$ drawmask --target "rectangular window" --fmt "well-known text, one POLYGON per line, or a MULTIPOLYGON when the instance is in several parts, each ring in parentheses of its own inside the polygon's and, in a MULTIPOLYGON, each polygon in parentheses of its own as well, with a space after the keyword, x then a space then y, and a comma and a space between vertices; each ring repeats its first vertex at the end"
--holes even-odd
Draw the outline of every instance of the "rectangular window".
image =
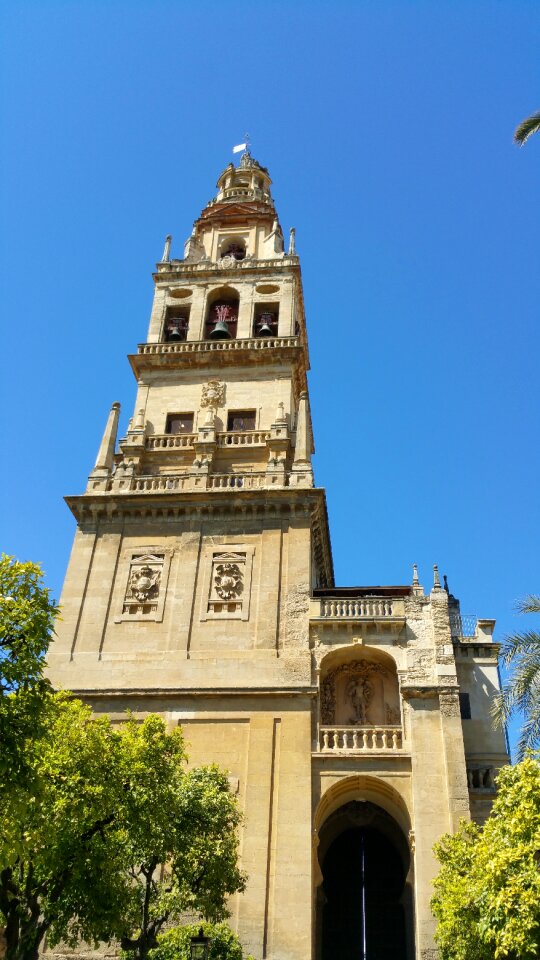
POLYGON ((459 693, 460 713, 461 719, 471 719, 471 715, 470 696, 468 693, 459 693))
POLYGON ((168 434, 189 434, 193 432, 193 423, 194 417, 193 413, 175 413, 167 415, 166 428, 165 432, 168 434))
POLYGON ((256 410, 245 410, 243 411, 231 411, 228 413, 227 428, 228 431, 238 431, 255 430, 256 410))

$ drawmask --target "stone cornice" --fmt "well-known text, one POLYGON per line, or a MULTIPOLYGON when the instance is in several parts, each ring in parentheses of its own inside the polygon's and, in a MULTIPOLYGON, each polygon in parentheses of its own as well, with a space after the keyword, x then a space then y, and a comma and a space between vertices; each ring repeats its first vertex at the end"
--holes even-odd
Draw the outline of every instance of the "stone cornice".
POLYGON ((295 697, 302 695, 312 698, 318 696, 318 688, 311 685, 302 686, 231 687, 193 688, 183 687, 175 688, 159 687, 137 688, 71 688, 70 693, 78 697, 97 698, 115 698, 123 700, 130 697, 143 698, 153 697, 158 698, 217 698, 225 696, 229 696, 237 698, 253 696, 276 697, 295 697))
POLYGON ((400 690, 404 700, 419 699, 437 699, 441 694, 446 695, 458 694, 459 690, 457 684, 451 686, 447 684, 441 685, 429 684, 431 685, 415 684, 407 684, 401 685, 400 690))
POLYGON ((218 262, 206 260, 195 262, 179 260, 174 260, 157 264, 157 272, 153 274, 153 278, 156 283, 177 281, 180 276, 185 280, 192 279, 194 283, 206 279, 228 279, 239 278, 245 274, 250 275, 259 274, 268 280, 273 273, 280 277, 285 272, 300 273, 300 263, 297 255, 286 255, 281 257, 262 259, 245 259, 226 266, 221 266, 218 262))

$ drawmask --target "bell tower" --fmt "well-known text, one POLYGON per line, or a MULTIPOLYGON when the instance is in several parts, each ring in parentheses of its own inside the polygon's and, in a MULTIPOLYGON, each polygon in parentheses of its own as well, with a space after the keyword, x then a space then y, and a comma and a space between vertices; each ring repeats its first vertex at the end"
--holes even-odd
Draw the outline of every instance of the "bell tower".
POLYGON ((411 584, 335 587, 324 491, 314 485, 311 460, 313 449, 307 378, 309 359, 300 265, 292 229, 286 246, 271 194, 270 174, 245 150, 237 167, 230 163, 218 179, 218 191, 195 222, 182 259, 173 257, 170 236, 154 274, 155 292, 147 339, 129 358, 137 383, 136 402, 125 435, 117 441, 120 405, 113 403, 85 493, 66 498, 78 525, 61 601, 62 617, 49 656, 50 679, 121 723, 128 709, 138 716, 157 711, 171 726, 182 724, 192 764, 215 762, 226 769, 244 815, 240 847, 242 866, 248 876, 246 892, 231 902, 231 923, 255 960, 345 960, 353 956, 391 960, 432 960, 436 954, 430 899, 437 866, 432 845, 445 832, 455 830, 462 815, 483 821, 493 800, 497 771, 507 760, 504 736, 489 723, 490 700, 499 688, 494 621, 465 616, 434 565, 432 589, 425 593, 415 566, 411 584))
POLYGON ((300 267, 291 229, 287 250, 270 190, 269 173, 246 150, 237 167, 229 163, 217 182, 218 193, 197 218, 181 259, 174 258, 170 236, 154 275, 155 291, 147 339, 128 357, 138 385, 134 410, 125 435, 116 441, 120 404, 113 403, 85 494, 66 498, 78 525, 61 601, 63 617, 49 659, 51 679, 120 721, 125 711, 162 713, 171 724, 182 723, 192 763, 215 761, 227 768, 245 814, 241 861, 250 878, 247 892, 232 905, 234 921, 246 945, 256 956, 307 957, 311 948, 311 711, 313 696, 309 642, 309 602, 314 589, 334 584, 324 491, 314 487, 311 460, 313 446, 307 380, 309 361, 300 267))

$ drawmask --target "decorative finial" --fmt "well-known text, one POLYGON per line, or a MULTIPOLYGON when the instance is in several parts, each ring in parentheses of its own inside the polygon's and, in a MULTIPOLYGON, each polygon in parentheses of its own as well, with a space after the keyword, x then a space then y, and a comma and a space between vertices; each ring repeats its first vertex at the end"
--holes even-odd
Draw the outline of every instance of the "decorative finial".
POLYGON ((286 422, 286 416, 284 410, 284 402, 279 402, 277 407, 276 418, 276 423, 286 422))
POLYGON ((134 430, 144 430, 145 424, 145 413, 144 408, 140 408, 136 416, 134 424, 134 430))
POLYGON ((170 251, 172 239, 172 235, 166 235, 164 249, 161 261, 163 263, 170 261, 170 251))
POLYGON ((434 564, 433 568, 434 574, 434 589, 441 589, 441 585, 439 576, 438 565, 434 564))
POLYGON ((294 227, 290 227, 290 236, 288 254, 289 256, 295 255, 295 234, 296 232, 294 227))
POLYGON ((447 575, 443 575, 444 590, 449 594, 449 589, 447 575))
POLYGON ((413 572, 412 585, 415 586, 419 586, 418 568, 416 563, 414 563, 413 566, 413 572))

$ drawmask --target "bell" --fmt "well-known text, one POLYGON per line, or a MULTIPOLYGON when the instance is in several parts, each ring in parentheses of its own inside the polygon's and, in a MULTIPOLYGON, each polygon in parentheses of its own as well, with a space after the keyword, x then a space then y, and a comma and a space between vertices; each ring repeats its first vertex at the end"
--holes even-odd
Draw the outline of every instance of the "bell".
POLYGON ((258 331, 258 336, 272 336, 273 332, 267 320, 263 320, 263 321, 258 331))
POLYGON ((223 320, 218 320, 216 323, 214 328, 210 334, 209 339, 223 340, 232 338, 228 326, 227 322, 223 320))
POLYGON ((171 342, 181 341, 183 339, 179 323, 171 323, 168 328, 168 341, 171 342))

